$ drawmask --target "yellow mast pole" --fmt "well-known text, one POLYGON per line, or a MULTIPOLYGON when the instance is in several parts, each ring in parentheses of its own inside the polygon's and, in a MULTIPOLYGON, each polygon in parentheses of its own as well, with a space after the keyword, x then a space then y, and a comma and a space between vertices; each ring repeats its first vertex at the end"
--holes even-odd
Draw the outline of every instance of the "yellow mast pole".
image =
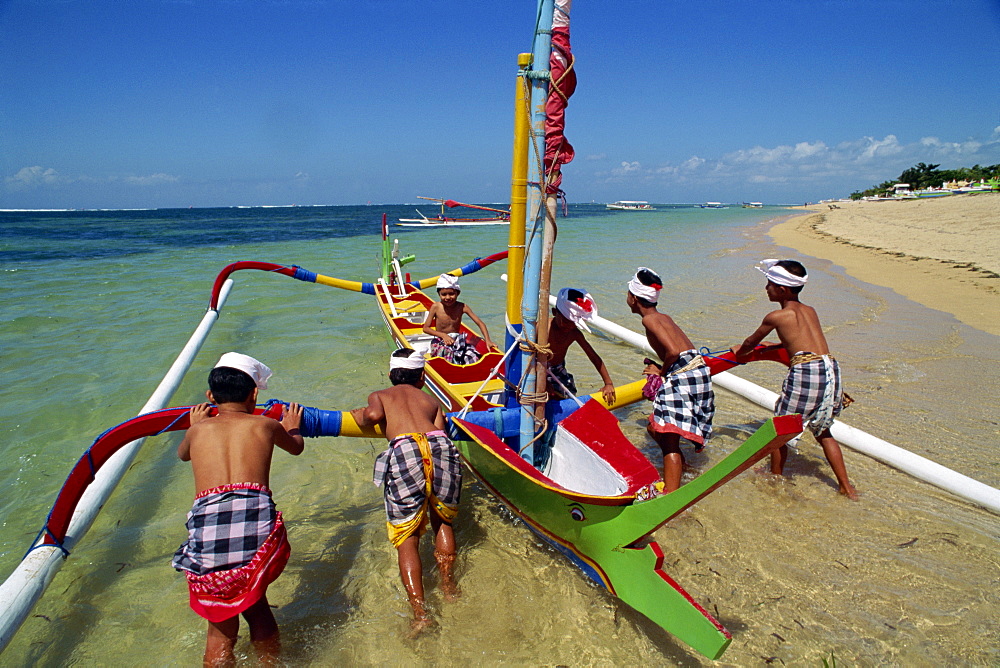
POLYGON ((507 269, 508 279, 506 310, 508 320, 519 332, 522 324, 521 304, 523 288, 523 269, 525 250, 525 236, 526 220, 530 117, 528 107, 528 84, 523 72, 532 63, 533 57, 531 53, 522 53, 518 55, 518 71, 514 109, 514 135, 510 205, 510 216, 507 269))

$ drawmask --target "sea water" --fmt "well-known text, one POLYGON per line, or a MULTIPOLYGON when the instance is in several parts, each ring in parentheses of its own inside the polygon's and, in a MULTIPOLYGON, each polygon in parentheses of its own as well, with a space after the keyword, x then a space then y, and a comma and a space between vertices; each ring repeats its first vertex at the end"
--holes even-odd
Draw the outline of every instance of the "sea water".
MULTIPOLYGON (((204 315, 214 278, 225 265, 242 259, 297 265, 336 278, 371 281, 378 271, 381 216, 410 217, 411 205, 87 212, 0 212, 0 349, 4 358, 0 391, 0 578, 12 571, 37 533, 69 469, 97 435, 138 412, 204 315)), ((735 636, 721 665, 820 665, 825 658, 843 665, 998 665, 1000 517, 845 448, 846 469, 863 496, 858 504, 843 498, 818 445, 808 435, 789 459, 784 480, 771 478, 761 466, 736 478, 655 533, 665 552, 664 569, 735 636)), ((532 665, 711 664, 606 592, 537 538, 468 474, 457 529, 460 602, 443 603, 432 567, 424 576, 439 630, 414 640, 405 639, 409 610, 385 529, 380 491, 371 484, 371 464, 383 441, 319 437, 297 459, 277 451, 270 478, 294 548, 291 562, 267 593, 282 631, 284 661, 291 665, 532 665)), ((625 304, 625 284, 638 266, 652 267, 665 279, 660 309, 674 317, 697 345, 718 351, 741 341, 770 309, 755 262, 765 257, 799 257, 811 271, 803 300, 817 307, 855 403, 842 421, 994 486, 999 486, 997 338, 846 275, 840 267, 775 246, 765 231, 784 209, 660 207, 655 212, 612 212, 595 205, 574 205, 559 223, 552 287, 579 286, 594 294, 601 316, 640 331, 641 325, 625 304)), ((201 661, 205 623, 188 608, 185 579, 169 566, 194 492, 189 465, 176 459, 177 433, 148 439, 127 475, 2 657, 3 665, 192 665, 201 661)), ((219 321, 169 405, 202 402, 207 372, 221 354, 232 349, 258 357, 276 371, 265 396, 336 410, 363 405, 368 392, 386 385, 386 358, 392 349, 370 297, 254 270, 234 274, 235 286, 219 321)), ((427 278, 507 248, 506 226, 469 228, 392 228, 414 278, 427 278)), ((687 452, 689 477, 720 460, 767 417, 766 411, 719 389, 716 436, 702 453, 687 452)), ((462 279, 462 296, 501 341, 504 303, 501 263, 462 279)), ((596 334, 592 339, 618 385, 641 377, 643 353, 596 334)), ((655 462, 659 451, 644 432, 648 403, 616 410, 625 434, 655 462)), ((760 363, 736 372, 775 391, 781 387, 782 367, 760 363)), ((596 391, 600 378, 575 348, 567 360, 581 390, 596 391)), ((252 655, 244 633, 239 655, 252 655)))

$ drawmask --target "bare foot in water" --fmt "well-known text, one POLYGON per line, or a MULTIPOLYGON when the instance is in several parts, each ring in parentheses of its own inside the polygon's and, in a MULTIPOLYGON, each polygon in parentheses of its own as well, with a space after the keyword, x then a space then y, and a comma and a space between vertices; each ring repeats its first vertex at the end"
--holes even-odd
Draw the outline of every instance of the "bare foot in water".
POLYGON ((842 486, 839 489, 839 493, 847 497, 853 501, 859 501, 861 495, 852 485, 848 484, 846 487, 842 486))
POLYGON ((453 602, 459 599, 461 595, 461 591, 455 582, 453 572, 455 557, 454 553, 445 553, 435 550, 434 556, 438 566, 441 579, 441 586, 444 598, 447 602, 453 602))
POLYGON ((454 581, 442 579, 442 583, 441 584, 444 600, 448 602, 455 602, 460 598, 462 593, 461 590, 454 581))
POLYGON ((407 639, 415 639, 436 626, 436 622, 431 617, 424 615, 425 616, 413 619, 410 624, 410 629, 407 635, 407 639))

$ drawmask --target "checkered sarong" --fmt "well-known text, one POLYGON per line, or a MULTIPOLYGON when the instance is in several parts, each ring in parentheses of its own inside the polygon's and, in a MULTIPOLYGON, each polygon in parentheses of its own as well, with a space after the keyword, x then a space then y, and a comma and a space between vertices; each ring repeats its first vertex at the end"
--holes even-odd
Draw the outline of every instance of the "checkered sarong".
POLYGON ((479 337, 471 336, 464 332, 449 335, 454 340, 452 345, 445 344, 441 338, 437 337, 431 342, 429 352, 430 356, 441 357, 452 364, 461 365, 472 364, 479 360, 480 354, 474 349, 479 337))
MULTIPOLYGON (((401 434, 389 442, 389 447, 376 458, 373 479, 374 485, 384 485, 384 499, 387 518, 390 523, 395 524, 412 519, 424 506, 427 495, 427 488, 420 448, 416 438, 410 434, 401 434)), ((460 454, 442 430, 426 433, 433 464, 433 495, 446 506, 457 507, 460 497, 462 474, 460 454)))
POLYGON ((829 428, 842 409, 843 397, 839 365, 831 355, 825 355, 816 359, 791 366, 782 387, 782 392, 777 401, 774 410, 775 415, 802 414, 804 425, 815 435, 829 428))
MULTIPOLYGON (((564 363, 549 366, 548 370, 572 395, 576 395, 577 391, 574 376, 568 372, 564 363)), ((560 398, 566 398, 568 397, 556 383, 550 383, 550 389, 551 393, 560 398)))
POLYGON ((661 433, 676 433, 700 447, 712 436, 712 421, 715 410, 710 370, 705 364, 677 373, 677 371, 692 363, 698 355, 697 350, 691 349, 680 353, 678 358, 663 376, 663 383, 654 397, 653 412, 649 418, 651 430, 661 433))
POLYGON ((255 483, 240 483, 206 490, 198 495, 187 517, 188 538, 175 553, 172 563, 175 569, 199 575, 240 567, 249 563, 274 529, 278 515, 268 487, 255 483))

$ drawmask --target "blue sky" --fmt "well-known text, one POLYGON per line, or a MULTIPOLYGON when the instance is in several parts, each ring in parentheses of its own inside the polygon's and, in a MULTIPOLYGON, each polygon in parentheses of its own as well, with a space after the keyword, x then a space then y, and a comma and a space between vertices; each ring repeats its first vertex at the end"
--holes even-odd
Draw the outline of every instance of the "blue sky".
MULTIPOLYGON (((483 2, 439 0, 0 0, 0 208, 105 208, 416 202, 418 194, 477 202, 504 202, 509 196, 513 96, 517 53, 530 50, 535 6, 533 0, 483 2)), ((1000 163, 1000 0, 825 0, 576 1, 571 32, 580 84, 567 113, 567 134, 578 156, 565 170, 564 188, 572 202, 642 199, 655 202, 754 201, 793 203, 843 196, 891 178, 920 161, 947 167, 1000 163)))

